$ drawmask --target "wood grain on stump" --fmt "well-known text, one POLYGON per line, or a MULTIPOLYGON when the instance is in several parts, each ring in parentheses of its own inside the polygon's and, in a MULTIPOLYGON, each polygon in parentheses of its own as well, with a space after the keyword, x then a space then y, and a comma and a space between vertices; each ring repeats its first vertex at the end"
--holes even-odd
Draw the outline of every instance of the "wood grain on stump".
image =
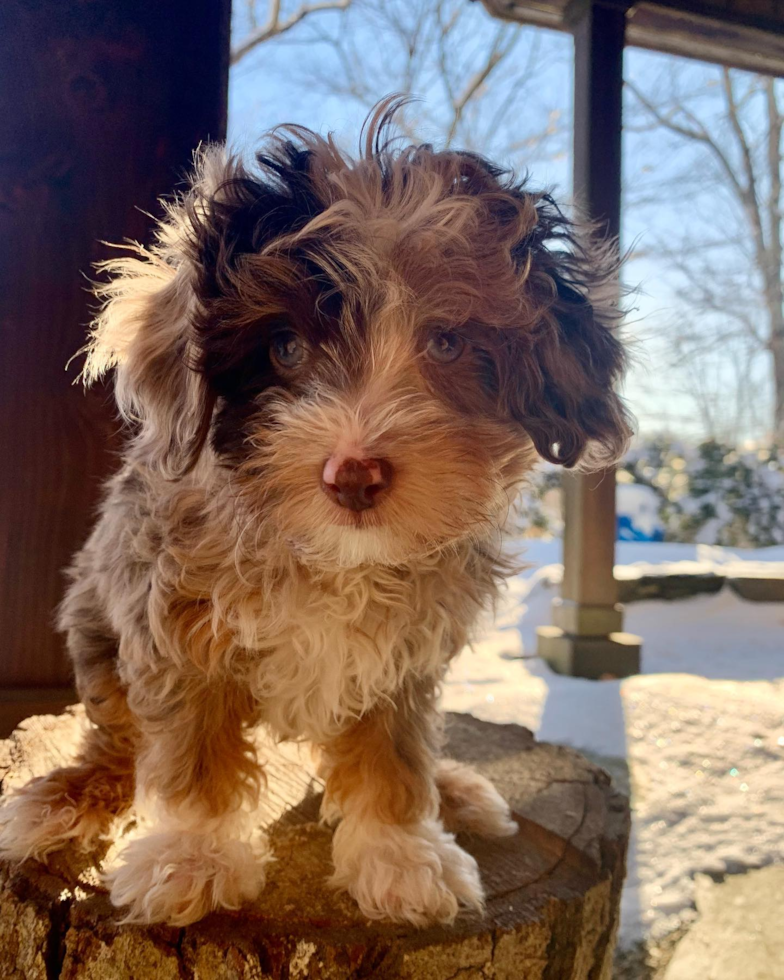
MULTIPOLYGON (((447 753, 486 774, 510 802, 521 829, 516 837, 490 841, 458 838, 479 863, 488 901, 484 916, 464 912, 453 927, 420 929, 367 921, 350 898, 329 890, 331 832, 317 823, 321 786, 304 747, 263 744, 270 789, 259 819, 268 827, 276 860, 268 867, 268 881, 260 900, 240 912, 214 914, 188 928, 122 926, 100 885, 96 866, 101 857, 63 853, 52 857, 47 868, 31 860, 17 869, 0 866, 0 977, 4 980, 296 980, 375 978, 379 980, 609 980, 629 829, 628 801, 613 790, 607 774, 570 749, 536 742, 529 731, 515 725, 490 725, 466 715, 449 715, 447 753)), ((70 761, 85 719, 80 707, 61 715, 29 718, 0 748, 0 772, 5 790, 70 761)))

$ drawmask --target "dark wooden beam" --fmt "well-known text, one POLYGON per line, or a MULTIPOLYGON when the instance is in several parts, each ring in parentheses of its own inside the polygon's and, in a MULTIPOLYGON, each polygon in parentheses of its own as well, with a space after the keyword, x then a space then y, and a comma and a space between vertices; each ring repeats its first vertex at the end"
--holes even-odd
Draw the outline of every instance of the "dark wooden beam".
POLYGON ((581 0, 570 7, 569 23, 574 39, 573 188, 575 197, 593 221, 599 222, 606 234, 613 238, 619 238, 621 214, 621 159, 624 37, 625 31, 625 8, 617 3, 598 0, 581 0))
MULTIPOLYGON (((638 0, 629 5, 626 28, 626 44, 756 72, 784 76, 784 4, 777 0, 638 0)), ((573 0, 480 0, 492 15, 507 21, 532 24, 557 30, 570 30, 568 11, 573 0)))
POLYGON ((88 532, 101 480, 115 466, 118 426, 105 390, 86 394, 73 384, 79 365, 65 373, 66 362, 83 345, 90 302, 84 276, 91 274, 91 264, 110 253, 100 240, 146 239, 158 196, 170 191, 190 164, 193 149, 203 140, 224 138, 226 121, 230 0, 4 0, 0 7, 0 316, 0 596, 0 688, 57 687, 69 682, 69 670, 51 623, 63 588, 62 569, 88 532))
POLYGON ((73 688, 42 687, 44 688, 13 688, 6 690, 0 689, 0 739, 8 737, 24 719, 37 715, 60 715, 66 707, 79 703, 79 698, 73 688))
POLYGON ((717 63, 758 73, 784 76, 784 5, 779 8, 782 15, 779 20, 747 16, 743 19, 728 10, 724 19, 719 19, 699 10, 696 5, 691 9, 679 9, 675 6, 641 2, 634 5, 627 20, 627 44, 697 60, 717 63))
POLYGON ((658 8, 662 12, 669 11, 677 15, 685 15, 741 28, 748 28, 773 33, 784 34, 784 11, 780 0, 645 0, 633 6, 658 8))
MULTIPOLYGON (((573 675, 596 678, 606 675, 623 676, 639 671, 639 639, 622 632, 622 610, 618 603, 618 589, 613 575, 616 525, 614 468, 601 473, 585 475, 564 472, 564 518, 563 552, 564 572, 560 598, 553 605, 554 626, 539 629, 539 652, 556 670, 573 675)), ((573 183, 575 197, 584 212, 611 238, 619 238, 621 214, 621 146, 625 5, 616 0, 577 0, 570 5, 568 16, 575 42, 574 87, 573 183)))

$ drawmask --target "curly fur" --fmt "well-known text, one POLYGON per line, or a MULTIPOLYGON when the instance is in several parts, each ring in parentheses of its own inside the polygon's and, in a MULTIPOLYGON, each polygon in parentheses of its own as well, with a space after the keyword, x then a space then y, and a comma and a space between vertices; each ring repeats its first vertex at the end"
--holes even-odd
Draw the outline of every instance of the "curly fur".
POLYGON ((109 482, 96 529, 74 562, 61 616, 81 695, 94 726, 83 765, 32 785, 10 806, 0 837, 0 853, 41 856, 82 833, 86 843, 129 803, 129 772, 135 774, 137 796, 155 799, 160 827, 129 845, 111 876, 113 898, 132 920, 186 922, 253 897, 263 883, 264 849, 252 851, 242 831, 265 780, 248 733, 262 721, 280 738, 307 738, 322 746, 327 788, 325 814, 344 819, 335 836, 336 883, 352 892, 366 914, 415 922, 453 919, 460 904, 481 904, 478 870, 443 825, 491 834, 514 832, 507 807, 487 782, 468 770, 441 764, 436 692, 449 660, 464 646, 508 569, 498 547, 508 508, 537 455, 568 466, 605 463, 621 453, 630 429, 614 386, 625 365, 610 288, 616 264, 610 249, 578 233, 552 201, 472 154, 414 146, 396 149, 385 136, 397 105, 387 101, 370 120, 360 158, 349 159, 329 140, 292 126, 269 137, 253 168, 215 146, 202 153, 189 191, 168 204, 153 245, 107 263, 84 373, 89 382, 113 368, 118 407, 131 430, 121 471, 109 482), (335 452, 391 461, 394 482, 376 506, 358 513, 340 507, 321 488, 321 471, 335 452), (294 331, 307 355, 303 368, 286 370, 269 353, 279 330, 294 331), (428 339, 438 330, 458 336, 463 354, 447 365, 429 357, 428 339), (93 804, 106 812, 90 821, 93 804))

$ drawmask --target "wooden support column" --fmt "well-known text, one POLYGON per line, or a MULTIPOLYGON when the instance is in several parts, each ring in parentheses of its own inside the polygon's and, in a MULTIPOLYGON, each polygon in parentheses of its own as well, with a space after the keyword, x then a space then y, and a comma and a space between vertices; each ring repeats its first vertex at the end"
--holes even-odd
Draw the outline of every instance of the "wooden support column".
MULTIPOLYGON (((564 527, 563 548, 564 575, 560 599, 554 600, 553 625, 538 629, 538 653, 558 672, 584 677, 625 676, 639 671, 640 638, 622 632, 623 614, 613 573, 616 529, 614 468, 588 476, 564 472, 564 527)), ((627 3, 622 0, 576 0, 568 10, 575 43, 574 94, 574 192, 577 202, 612 238, 620 237, 622 96, 624 34, 627 3)))
POLYGON ((0 710, 5 700, 18 715, 22 702, 55 701, 54 690, 70 685, 70 669, 52 623, 65 584, 62 570, 89 532, 102 479, 117 465, 119 426, 107 389, 85 392, 76 384, 80 359, 66 372, 66 362, 83 346, 92 303, 86 278, 95 274, 91 264, 115 254, 100 241, 148 240, 151 221, 144 211, 159 213, 157 197, 170 192, 182 179, 200 142, 225 136, 229 42, 230 0, 1 0, 0 21, 0 425, 0 710))

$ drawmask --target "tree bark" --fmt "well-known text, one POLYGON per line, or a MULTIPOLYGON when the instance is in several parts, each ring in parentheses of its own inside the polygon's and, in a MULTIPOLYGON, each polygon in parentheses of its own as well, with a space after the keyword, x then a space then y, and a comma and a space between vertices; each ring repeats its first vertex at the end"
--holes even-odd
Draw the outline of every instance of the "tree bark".
POLYGON ((775 393, 774 420, 774 440, 777 445, 784 447, 784 318, 780 318, 779 332, 772 337, 770 345, 773 361, 775 393))
POLYGON ((767 257, 766 297, 770 321, 770 347, 773 363, 774 387, 774 439, 779 445, 784 446, 784 285, 782 281, 782 223, 781 200, 782 187, 781 166, 781 137, 784 119, 779 109, 776 93, 776 79, 768 78, 765 83, 768 120, 767 143, 767 163, 770 179, 770 186, 767 205, 769 232, 769 245, 767 257))
MULTIPOLYGON (((0 975, 6 980, 208 980, 346 980, 372 977, 379 980, 609 980, 629 829, 628 801, 612 789, 609 776, 571 749, 536 743, 528 730, 514 725, 490 725, 466 715, 448 716, 448 753, 490 777, 511 803, 521 830, 516 837, 493 841, 462 840, 479 863, 488 898, 485 916, 463 912, 453 927, 413 928, 364 920, 351 898, 329 890, 331 831, 316 822, 322 788, 304 747, 262 744, 271 787, 258 819, 268 827, 277 860, 270 865, 267 885, 259 901, 237 913, 214 914, 188 928, 120 926, 95 869, 102 855, 58 854, 46 867, 31 861, 15 869, 0 866, 0 975)), ((0 748, 0 772, 5 790, 70 759, 85 720, 80 707, 61 715, 30 718, 0 748)))

